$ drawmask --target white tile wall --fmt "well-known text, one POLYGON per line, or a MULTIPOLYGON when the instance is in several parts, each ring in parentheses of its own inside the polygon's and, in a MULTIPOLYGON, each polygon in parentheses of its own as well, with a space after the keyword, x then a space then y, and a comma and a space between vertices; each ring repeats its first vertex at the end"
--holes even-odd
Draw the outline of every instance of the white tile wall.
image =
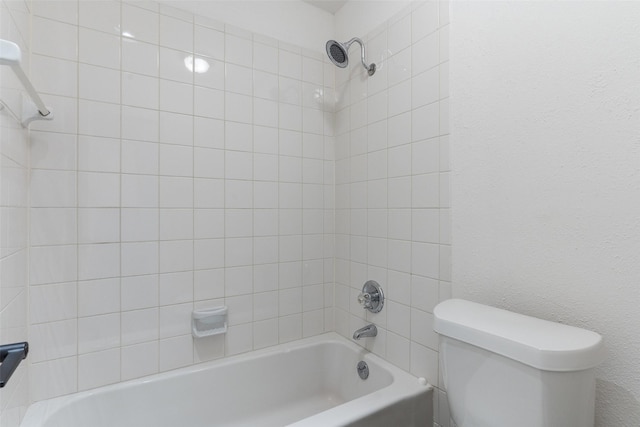
POLYGON ((49 2, 34 2, 33 48, 33 77, 48 104, 56 110, 56 121, 32 124, 31 213, 31 326, 32 362, 31 399, 38 400, 121 381, 333 330, 333 86, 333 69, 319 52, 312 52, 153 3, 106 1, 67 1, 58 8, 49 2), (229 305, 229 334, 195 341, 190 335, 190 313, 194 308, 229 305), (201 60, 209 64, 207 73, 192 73, 186 66, 197 67, 201 60))
MULTIPOLYGON (((450 295, 450 231, 448 111, 448 15, 446 2, 417 2, 366 37, 369 56, 379 64, 376 75, 368 79, 357 62, 348 70, 337 70, 320 54, 152 3, 97 2, 33 2, 33 80, 56 111, 56 121, 31 125, 31 200, 14 197, 26 194, 26 144, 2 144, 2 173, 14 186, 2 191, 2 218, 22 225, 2 247, 23 248, 1 259, 23 284, 23 296, 1 309, 24 326, 30 322, 33 353, 30 391, 25 380, 12 393, 38 400, 293 340, 334 329, 346 336, 369 321, 378 324, 379 336, 362 344, 395 364, 438 385, 436 340, 431 330, 433 306, 450 295), (223 304, 230 306, 230 329, 227 337, 193 341, 188 330, 190 310, 223 304), (369 316, 354 302, 363 282, 370 278, 380 281, 389 298, 385 311, 369 316), (192 57, 209 62, 207 73, 191 73, 185 66, 194 64, 192 57), (26 275, 30 268, 31 308, 26 311, 26 275), (31 260, 25 255, 27 226, 30 230, 31 260), (20 218, 30 202, 30 225, 20 218)), ((12 24, 0 27, 20 37, 30 11, 18 2, 2 3, 2 17, 10 16, 12 24)), ((6 412, 6 388, 0 394, 0 425, 17 425, 23 408, 6 412)), ((3 118, 2 139, 23 143, 26 138, 3 118)), ((437 423, 448 425, 446 396, 440 392, 436 400, 437 423)))
MULTIPOLYGON (((350 338, 354 330, 370 322, 376 323, 380 334, 374 339, 367 339, 359 343, 400 367, 438 386, 438 341, 432 330, 434 305, 450 296, 450 230, 448 118, 448 6, 445 2, 418 1, 365 37, 368 57, 376 61, 378 68, 375 76, 369 77, 357 60, 346 70, 336 70, 336 94, 338 101, 336 116, 336 252, 335 329, 350 338), (355 300, 367 279, 377 280, 382 286, 388 299, 383 312, 373 315, 363 310, 355 300)), ((445 395, 439 391, 436 401, 436 423, 449 426, 445 395)))
MULTIPOLYGON (((28 132, 20 126, 13 116, 20 116, 22 108, 22 87, 13 73, 6 67, 0 67, 0 97, 6 106, 0 113, 0 218, 0 343, 5 344, 26 341, 28 337, 29 312, 27 299, 28 291, 28 167, 29 163, 28 132)), ((28 364, 22 362, 6 386, 0 390, 0 427, 18 427, 29 402, 29 385, 28 364)), ((29 11, 27 2, 22 1, 2 2, 0 4, 0 38, 17 42, 27 58, 27 67, 30 47, 29 26, 29 11)), ((38 216, 39 224, 45 223, 58 226, 58 230, 52 238, 59 241, 67 239, 69 218, 66 212, 40 212, 38 216)), ((66 302, 36 314, 40 320, 60 320, 72 315, 72 302, 66 302)), ((66 296, 73 293, 69 286, 61 285, 52 293, 66 296)), ((48 298, 54 295, 37 294, 35 298, 48 298)))

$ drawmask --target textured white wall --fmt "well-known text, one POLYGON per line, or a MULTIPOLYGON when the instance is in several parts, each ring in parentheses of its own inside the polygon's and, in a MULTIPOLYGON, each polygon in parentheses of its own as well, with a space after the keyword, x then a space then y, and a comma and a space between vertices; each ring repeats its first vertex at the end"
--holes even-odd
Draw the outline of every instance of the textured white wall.
POLYGON ((453 291, 454 295, 598 331, 606 338, 607 358, 598 371, 597 426, 640 426, 640 341, 638 335, 640 296, 637 285, 640 278, 640 84, 640 2, 452 2, 451 60, 452 120, 453 291))

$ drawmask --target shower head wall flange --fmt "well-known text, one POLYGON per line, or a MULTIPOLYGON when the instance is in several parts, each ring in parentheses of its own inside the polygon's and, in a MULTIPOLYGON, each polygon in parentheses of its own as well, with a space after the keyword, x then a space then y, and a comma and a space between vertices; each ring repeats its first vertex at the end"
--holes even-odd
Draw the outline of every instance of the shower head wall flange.
POLYGON ((373 62, 368 66, 365 59, 365 46, 361 39, 356 37, 344 43, 333 40, 329 40, 326 44, 326 52, 333 64, 341 68, 346 68, 348 64, 348 51, 351 45, 355 42, 359 44, 361 48, 361 60, 362 64, 367 71, 369 76, 372 76, 376 70, 376 66, 373 62))

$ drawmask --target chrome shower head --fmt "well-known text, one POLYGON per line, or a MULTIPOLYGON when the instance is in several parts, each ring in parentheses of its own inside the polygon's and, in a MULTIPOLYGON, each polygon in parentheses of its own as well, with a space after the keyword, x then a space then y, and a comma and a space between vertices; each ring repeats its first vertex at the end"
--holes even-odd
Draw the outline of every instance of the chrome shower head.
POLYGON ((334 63, 333 64, 341 68, 346 68, 348 64, 348 57, 347 48, 341 43, 334 40, 331 40, 326 43, 326 50, 330 60, 334 63))
POLYGON ((361 60, 364 67, 368 72, 369 76, 371 76, 375 73, 376 67, 374 63, 367 65, 365 58, 365 47, 362 41, 358 38, 354 38, 343 44, 334 40, 329 40, 326 44, 326 51, 328 56, 332 63, 341 68, 346 68, 349 62, 348 55, 348 48, 356 41, 361 47, 361 60))

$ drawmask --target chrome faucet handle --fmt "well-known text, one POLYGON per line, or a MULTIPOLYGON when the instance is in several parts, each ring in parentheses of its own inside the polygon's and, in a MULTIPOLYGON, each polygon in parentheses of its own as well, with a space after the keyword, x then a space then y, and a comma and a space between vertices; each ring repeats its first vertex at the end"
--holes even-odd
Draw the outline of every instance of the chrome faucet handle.
POLYGON ((365 308, 371 308, 373 298, 371 294, 364 292, 363 292, 358 295, 358 303, 364 307, 365 308))
POLYGON ((366 309, 373 313, 377 313, 381 311, 384 303, 384 295, 382 289, 378 283, 372 280, 368 280, 364 285, 361 293, 357 296, 358 303, 362 305, 366 309))

